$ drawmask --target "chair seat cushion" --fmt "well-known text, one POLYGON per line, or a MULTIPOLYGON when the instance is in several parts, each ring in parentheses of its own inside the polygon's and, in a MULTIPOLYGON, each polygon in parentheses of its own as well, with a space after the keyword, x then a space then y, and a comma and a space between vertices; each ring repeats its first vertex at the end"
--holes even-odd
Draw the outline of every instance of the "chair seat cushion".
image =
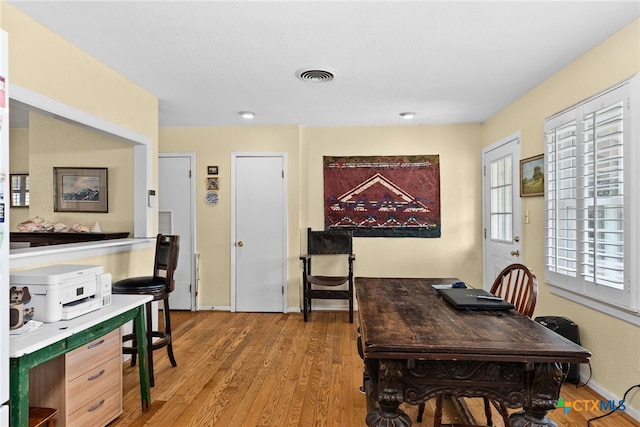
POLYGON ((165 279, 161 277, 147 276, 140 277, 135 277, 124 279, 112 284, 112 293, 117 294, 151 294, 162 293, 166 291, 165 279))
POLYGON ((307 278, 310 283, 315 285, 330 286, 337 286, 341 285, 345 283, 349 280, 349 276, 308 276, 307 278))

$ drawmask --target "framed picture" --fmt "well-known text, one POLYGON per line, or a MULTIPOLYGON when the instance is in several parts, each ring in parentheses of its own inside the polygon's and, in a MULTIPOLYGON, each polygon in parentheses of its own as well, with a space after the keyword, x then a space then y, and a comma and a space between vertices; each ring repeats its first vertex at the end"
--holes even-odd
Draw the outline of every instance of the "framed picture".
POLYGON ((104 213, 108 212, 108 191, 107 168, 54 167, 54 212, 95 212, 104 213))
POLYGON ((207 178, 207 190, 219 190, 219 182, 217 177, 211 177, 207 178))
POLYGON ((207 174, 210 175, 218 175, 218 166, 208 166, 207 169, 207 174))
POLYGON ((539 155, 520 160, 520 197, 539 196, 544 196, 544 154, 539 155))

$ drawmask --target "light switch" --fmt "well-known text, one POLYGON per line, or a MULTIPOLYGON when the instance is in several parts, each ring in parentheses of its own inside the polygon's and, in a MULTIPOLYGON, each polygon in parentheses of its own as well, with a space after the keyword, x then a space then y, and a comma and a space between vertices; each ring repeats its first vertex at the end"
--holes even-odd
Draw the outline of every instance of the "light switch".
POLYGON ((525 224, 529 224, 530 223, 530 219, 529 212, 528 210, 525 210, 524 216, 525 224))

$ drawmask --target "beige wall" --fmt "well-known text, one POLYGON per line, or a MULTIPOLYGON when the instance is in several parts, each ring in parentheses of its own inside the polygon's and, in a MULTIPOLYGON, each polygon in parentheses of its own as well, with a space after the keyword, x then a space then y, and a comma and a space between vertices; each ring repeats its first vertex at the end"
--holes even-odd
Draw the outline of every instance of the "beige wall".
POLYGON ((437 277, 459 277, 471 283, 482 284, 481 201, 480 124, 469 125, 317 128, 302 128, 301 140, 305 153, 302 163, 308 184, 303 190, 303 200, 301 230, 324 228, 322 156, 363 155, 389 155, 436 154, 440 155, 441 197, 441 238, 354 238, 354 250, 357 258, 354 268, 355 274, 360 276, 437 277))
MULTIPOLYGON (((486 122, 482 129, 483 146, 487 146, 518 130, 522 132, 522 158, 543 153, 543 125, 546 118, 640 72, 640 20, 636 20, 528 93, 486 122)), ((528 210, 530 214, 530 224, 523 224, 524 262, 535 270, 540 280, 539 299, 535 315, 559 315, 568 317, 579 325, 582 345, 592 351, 593 382, 621 398, 626 389, 637 382, 640 366, 640 328, 550 294, 548 285, 544 281, 543 239, 544 235, 544 201, 542 197, 522 198, 523 211, 528 210)), ((638 410, 640 403, 637 398, 630 404, 638 410)))
POLYGON ((131 185, 133 181, 133 152, 132 145, 115 138, 50 117, 31 112, 28 131, 12 132, 12 135, 28 134, 28 141, 10 139, 11 147, 11 161, 16 160, 16 164, 10 162, 10 169, 12 173, 35 171, 30 177, 30 190, 31 202, 29 208, 11 208, 11 231, 16 231, 16 225, 26 218, 39 216, 52 223, 63 223, 69 226, 83 224, 90 228, 97 222, 103 232, 129 232, 133 237, 133 189, 131 185), (52 190, 54 186, 53 167, 103 167, 108 169, 108 213, 87 213, 53 212, 54 199, 52 190), (23 166, 22 158, 27 147, 27 165, 23 166))
MULTIPOLYGON (((10 174, 23 174, 29 172, 29 132, 27 128, 17 128, 15 129, 10 129, 9 139, 11 144, 10 153, 10 174)), ((29 218, 29 208, 11 208, 9 217, 10 221, 10 231, 15 231, 18 223, 25 221, 29 218)))
POLYGON ((288 166, 288 307, 299 307, 299 231, 300 179, 299 128, 295 126, 274 126, 270 127, 248 126, 243 127, 191 128, 160 128, 161 152, 196 152, 195 180, 196 184, 196 217, 197 251, 200 255, 200 276, 198 302, 199 306, 227 307, 231 305, 231 219, 230 214, 231 156, 231 152, 287 152, 288 166), (217 165, 219 169, 219 203, 211 206, 205 202, 207 169, 208 165, 217 165))
MULTIPOLYGON (((0 26, 8 33, 9 45, 9 81, 26 89, 150 137, 153 142, 153 157, 157 155, 158 111, 157 97, 142 89, 42 26, 5 2, 0 2, 0 26)), ((79 263, 98 263, 105 265, 105 271, 111 272, 115 280, 135 274, 148 274, 152 264, 153 250, 143 250, 138 253, 118 254, 95 258, 74 260, 79 263)), ((61 154, 70 166, 86 164, 88 154, 78 147, 76 140, 67 145, 67 151, 61 154)), ((113 143, 97 138, 97 143, 105 148, 105 158, 115 154, 113 143)), ((120 200, 116 195, 114 209, 124 213, 128 201, 120 200)), ((126 173, 119 173, 113 187, 130 186, 120 180, 128 180, 126 173)), ((49 165, 42 174, 49 177, 52 173, 49 165)), ((153 183, 157 182, 155 165, 153 167, 153 183)), ((80 217, 65 217, 70 223, 80 217)), ((36 179, 34 169, 30 168, 32 179, 36 179)), ((29 215, 34 216, 40 214, 31 209, 29 215)), ((110 220, 104 218, 106 229, 110 220)), ((91 222, 83 216, 82 222, 91 222)), ((96 167, 101 164, 92 162, 96 167)), ((94 138, 86 134, 86 138, 94 138)))

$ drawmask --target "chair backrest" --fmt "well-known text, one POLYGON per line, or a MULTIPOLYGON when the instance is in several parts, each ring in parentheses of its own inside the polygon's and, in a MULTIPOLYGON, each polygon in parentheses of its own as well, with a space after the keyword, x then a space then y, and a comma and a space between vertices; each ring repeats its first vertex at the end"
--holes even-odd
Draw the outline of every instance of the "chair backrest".
POLYGON ((158 234, 157 236, 154 266, 154 277, 160 277, 164 279, 166 288, 166 292, 172 292, 175 286, 174 273, 177 266, 179 251, 179 236, 175 235, 166 235, 158 234))
POLYGON ((308 254, 352 254, 352 231, 344 230, 313 231, 308 227, 308 254))
POLYGON ((494 282, 490 291, 493 294, 501 297, 515 306, 516 311, 531 318, 534 311, 537 299, 537 279, 535 274, 525 266, 521 264, 511 264, 503 269, 494 282))

